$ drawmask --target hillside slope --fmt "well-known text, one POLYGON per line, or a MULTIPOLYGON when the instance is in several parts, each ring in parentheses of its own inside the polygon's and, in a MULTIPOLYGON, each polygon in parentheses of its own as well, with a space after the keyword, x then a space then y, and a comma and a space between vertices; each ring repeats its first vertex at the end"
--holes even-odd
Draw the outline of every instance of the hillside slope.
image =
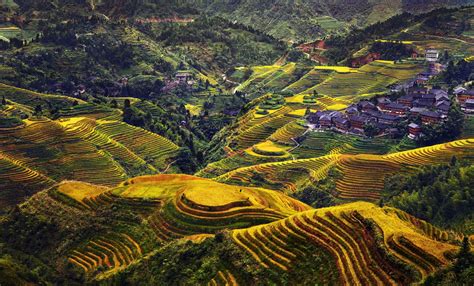
POLYGON ((390 284, 417 282, 449 262, 461 238, 457 233, 443 231, 393 208, 381 208, 369 203, 356 203, 315 210, 276 191, 227 185, 191 176, 179 175, 159 175, 129 179, 113 189, 80 182, 68 181, 36 194, 0 222, 4 244, 0 244, 3 254, 23 252, 23 256, 15 256, 19 264, 28 263, 43 269, 40 279, 76 283, 99 281, 136 283, 138 278, 143 283, 182 283, 189 284, 222 283, 222 279, 232 281, 236 285, 262 284, 271 281, 278 284, 289 283, 300 285, 310 282, 351 284, 355 283, 390 284), (196 270, 180 275, 173 275, 178 268, 196 270), (173 263, 162 263, 173 256, 173 263), (23 229, 26 222, 30 227, 23 229))
POLYGON ((130 125, 121 121, 121 111, 103 106, 85 103, 74 98, 36 93, 26 90, 18 89, 0 84, 0 95, 5 96, 11 109, 21 108, 20 112, 28 118, 21 121, 21 125, 9 128, 2 128, 0 134, 0 184, 2 191, 0 206, 5 207, 15 205, 34 193, 63 180, 79 180, 100 185, 113 186, 127 178, 143 174, 149 174, 168 170, 171 159, 177 155, 178 146, 161 136, 130 125), (43 116, 32 115, 34 109, 38 110, 38 106, 44 108, 44 115, 54 112, 58 119, 53 120, 43 116))
POLYGON ((181 175, 158 175, 129 179, 114 189, 81 182, 67 181, 55 185, 51 188, 36 194, 1 221, 2 229, 0 238, 6 241, 9 247, 41 259, 42 263, 52 268, 47 272, 74 280, 89 279, 111 275, 136 262, 165 243, 184 237, 188 240, 199 241, 225 229, 241 228, 274 221, 311 208, 304 204, 275 191, 262 189, 230 186, 191 176, 181 175), (25 231, 22 225, 27 222, 32 227, 25 231), (44 241, 44 234, 50 237, 44 241))

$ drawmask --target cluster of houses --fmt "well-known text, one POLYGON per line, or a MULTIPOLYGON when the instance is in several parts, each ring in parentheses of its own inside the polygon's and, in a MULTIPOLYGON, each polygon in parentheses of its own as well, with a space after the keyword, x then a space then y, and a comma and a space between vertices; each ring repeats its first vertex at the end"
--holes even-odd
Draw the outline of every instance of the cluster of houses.
MULTIPOLYGON (((397 125, 404 119, 410 117, 420 116, 422 124, 434 124, 439 123, 447 117, 451 103, 447 92, 440 89, 432 89, 414 87, 407 89, 407 95, 399 97, 397 100, 393 101, 386 97, 377 98, 376 103, 369 101, 361 101, 357 104, 349 106, 344 112, 336 111, 320 111, 308 114, 306 119, 312 127, 321 129, 334 130, 344 133, 349 133, 359 135, 364 135, 365 126, 370 125, 375 126, 379 135, 397 135, 401 132, 397 125)), ((415 123, 411 123, 408 129, 410 138, 415 139, 421 135, 421 126, 415 123)))
POLYGON ((471 114, 474 113, 474 89, 469 89, 469 90, 463 87, 458 87, 454 89, 454 93, 460 106, 462 111, 467 114, 471 114))
POLYGON ((193 86, 196 82, 195 81, 195 76, 193 72, 184 70, 183 71, 179 71, 175 74, 174 78, 166 79, 164 83, 164 87, 162 88, 162 92, 167 92, 177 88, 179 86, 185 87, 186 89, 191 90, 193 86))

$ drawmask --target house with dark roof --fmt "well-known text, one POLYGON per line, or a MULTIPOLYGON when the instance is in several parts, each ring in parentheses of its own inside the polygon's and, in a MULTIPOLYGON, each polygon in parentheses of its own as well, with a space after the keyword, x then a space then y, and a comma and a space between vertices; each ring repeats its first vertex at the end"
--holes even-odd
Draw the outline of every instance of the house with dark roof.
POLYGON ((449 97, 448 92, 442 89, 432 89, 431 88, 430 93, 437 95, 435 96, 443 95, 447 97, 449 100, 449 97))
POLYGON ((349 130, 350 124, 349 120, 345 117, 334 117, 333 120, 333 122, 335 126, 338 130, 346 132, 349 130))
POLYGON ((372 102, 368 101, 360 101, 358 105, 361 109, 363 111, 376 110, 376 107, 372 102))
POLYGON ((433 106, 433 102, 429 99, 417 99, 413 102, 413 106, 416 107, 429 108, 433 106))
POLYGON ((424 124, 432 124, 439 123, 441 119, 441 114, 437 112, 431 111, 424 111, 420 113, 423 125, 424 124))
POLYGON ((358 109, 356 105, 350 105, 346 110, 346 114, 349 114, 354 115, 359 113, 358 109))
POLYGON ((379 123, 388 125, 392 126, 396 124, 400 121, 400 117, 390 114, 382 113, 378 116, 378 121, 379 123))
POLYGON ((436 101, 436 95, 432 94, 433 93, 430 93, 422 95, 421 99, 423 100, 430 101, 433 103, 436 101))
POLYGON ((450 107, 450 102, 448 101, 441 101, 437 102, 435 106, 436 106, 436 110, 440 113, 444 115, 447 115, 449 111, 450 107))
POLYGON ((412 108, 411 108, 409 112, 410 112, 411 115, 418 115, 425 111, 429 110, 423 107, 414 107, 412 108))
POLYGON ((412 107, 413 105, 414 97, 411 95, 406 95, 397 99, 397 101, 398 103, 408 107, 412 107))
POLYGON ((474 113, 474 99, 469 99, 465 101, 464 107, 462 107, 462 110, 466 112, 467 113, 474 113))
POLYGON ((386 106, 384 110, 391 114, 401 116, 405 115, 406 113, 409 109, 410 108, 402 104, 394 102, 391 103, 387 105, 386 106))
POLYGON ((367 110, 369 111, 364 111, 363 114, 372 118, 375 118, 376 119, 381 112, 377 110, 367 110))
POLYGON ((377 105, 380 109, 384 110, 387 105, 391 103, 392 103, 391 100, 386 97, 379 97, 381 98, 377 98, 377 105))
POLYGON ((318 112, 311 112, 306 116, 306 120, 311 124, 319 124, 319 120, 320 118, 324 113, 320 111, 316 111, 318 112))
POLYGON ((467 100, 472 99, 474 99, 474 89, 469 89, 471 90, 466 90, 457 95, 457 99, 461 106, 463 106, 467 100))
POLYGON ((426 84, 429 80, 429 77, 422 75, 418 75, 416 79, 416 83, 419 84, 424 85, 422 84, 426 84))
POLYGON ((428 89, 424 87, 412 87, 408 89, 408 94, 417 95, 426 94, 428 93, 428 89))
POLYGON ((415 123, 410 123, 408 126, 408 133, 409 133, 408 137, 411 139, 415 139, 420 137, 422 132, 421 126, 415 123))
POLYGON ((442 101, 449 101, 450 99, 448 94, 436 94, 435 96, 437 97, 435 98, 437 102, 442 101))
POLYGON ((367 116, 363 116, 354 115, 350 116, 349 117, 350 124, 353 129, 356 129, 363 130, 365 125, 369 122, 369 118, 367 116))
POLYGON ((188 71, 178 71, 175 76, 176 80, 180 82, 181 83, 187 83, 188 81, 193 79, 193 75, 192 72, 188 71))
POLYGON ((323 114, 319 119, 319 124, 321 128, 330 128, 332 125, 332 117, 328 114, 323 114))

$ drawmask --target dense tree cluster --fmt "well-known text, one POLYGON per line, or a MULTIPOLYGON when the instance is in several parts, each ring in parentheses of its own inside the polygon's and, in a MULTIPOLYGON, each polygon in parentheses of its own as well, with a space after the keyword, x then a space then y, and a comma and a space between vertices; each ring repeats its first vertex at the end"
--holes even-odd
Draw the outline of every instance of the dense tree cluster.
POLYGON ((440 76, 442 80, 449 84, 458 84, 463 82, 470 81, 474 80, 474 61, 469 62, 465 60, 461 60, 456 63, 450 61, 448 65, 446 70, 440 76))
POLYGON ((473 229, 463 229, 463 225, 468 226, 466 222, 474 220, 474 211, 472 207, 474 204, 474 190, 472 187, 474 184, 474 166, 460 162, 454 157, 449 165, 428 166, 417 172, 409 175, 399 174, 387 179, 382 198, 383 202, 403 210, 417 217, 442 227, 454 227, 472 233, 473 229))
POLYGON ((463 130, 465 121, 464 114, 461 110, 459 104, 453 101, 446 120, 439 124, 433 125, 422 125, 423 136, 420 138, 418 143, 423 146, 432 145, 454 140, 460 136, 463 130))
POLYGON ((381 59, 386 60, 399 60, 408 57, 413 53, 413 49, 406 45, 400 42, 375 42, 368 51, 375 53, 379 53, 381 55, 381 59))

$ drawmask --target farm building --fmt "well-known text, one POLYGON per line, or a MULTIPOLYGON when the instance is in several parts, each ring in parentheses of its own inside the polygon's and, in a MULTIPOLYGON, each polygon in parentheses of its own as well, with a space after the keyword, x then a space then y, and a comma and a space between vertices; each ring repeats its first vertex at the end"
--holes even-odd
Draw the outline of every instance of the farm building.
POLYGON ((465 112, 468 113, 474 113, 474 99, 469 99, 465 101, 465 104, 463 108, 461 109, 465 112))
POLYGON ((425 57, 428 62, 437 62, 439 57, 439 51, 436 49, 434 49, 430 48, 425 51, 425 57))
POLYGON ((418 124, 414 123, 410 123, 408 126, 408 133, 409 133, 408 137, 411 139, 416 139, 420 137, 422 132, 421 128, 418 124))
POLYGON ((381 98, 377 98, 377 104, 380 108, 380 109, 384 110, 387 106, 388 105, 391 103, 393 103, 386 97, 379 97, 381 98))
POLYGON ((369 122, 369 118, 365 116, 363 116, 353 115, 349 117, 350 124, 353 129, 356 129, 363 130, 365 125, 369 122))
POLYGON ((382 110, 386 111, 391 114, 401 116, 406 114, 406 113, 409 109, 409 107, 399 103, 392 102, 392 103, 386 105, 385 108, 383 108, 381 107, 382 110))
POLYGON ((439 122, 441 119, 441 114, 437 112, 431 111, 425 111, 420 113, 423 125, 424 124, 432 124, 439 123, 439 122))
POLYGON ((376 110, 376 106, 372 103, 369 101, 361 101, 360 103, 359 101, 359 106, 362 110, 363 111, 376 110))
POLYGON ((408 107, 412 107, 413 106, 414 98, 412 95, 406 95, 397 99, 397 101, 398 103, 408 107))
POLYGON ((181 83, 186 83, 190 80, 192 80, 194 76, 191 72, 187 71, 178 71, 175 76, 176 80, 180 82, 181 83))

